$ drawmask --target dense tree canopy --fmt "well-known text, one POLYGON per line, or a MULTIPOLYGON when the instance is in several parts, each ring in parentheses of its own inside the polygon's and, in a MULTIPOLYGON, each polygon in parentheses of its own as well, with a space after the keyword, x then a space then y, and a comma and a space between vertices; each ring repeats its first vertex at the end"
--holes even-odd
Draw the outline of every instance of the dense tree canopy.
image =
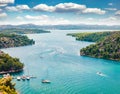
POLYGON ((86 56, 101 58, 115 60, 120 60, 120 31, 117 31, 113 32, 103 32, 87 33, 76 33, 68 34, 66 35, 70 35, 77 38, 75 39, 78 40, 83 41, 96 42, 96 44, 94 44, 90 45, 85 48, 83 48, 80 50, 80 54, 86 56))
POLYGON ((82 55, 94 57, 107 59, 116 60, 120 60, 120 32, 114 32, 109 36, 108 36, 103 40, 95 44, 93 44, 89 46, 88 46, 85 48, 81 49, 80 54, 82 55))
POLYGON ((76 39, 76 40, 85 41, 93 42, 97 42, 102 40, 107 36, 111 35, 113 32, 96 32, 92 33, 74 33, 66 34, 77 38, 76 39))
POLYGON ((14 71, 12 72, 17 71, 21 71, 22 70, 24 65, 20 62, 18 58, 14 58, 10 56, 9 55, 4 53, 0 51, 0 72, 9 71, 14 71))

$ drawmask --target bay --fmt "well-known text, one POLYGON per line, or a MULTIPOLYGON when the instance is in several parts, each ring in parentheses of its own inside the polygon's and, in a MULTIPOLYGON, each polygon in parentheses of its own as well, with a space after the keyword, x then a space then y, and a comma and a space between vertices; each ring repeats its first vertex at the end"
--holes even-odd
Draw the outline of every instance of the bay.
POLYGON ((84 32, 97 32, 99 31, 77 30, 51 30, 51 33, 45 34, 27 34, 28 37, 35 40, 35 45, 29 46, 19 47, 13 48, 1 49, 5 52, 10 54, 11 56, 20 58, 21 62, 23 62, 25 66, 24 71, 20 73, 17 73, 13 74, 14 76, 23 75, 23 74, 27 75, 29 70, 29 74, 35 76, 38 77, 34 79, 30 79, 30 81, 18 81, 14 78, 13 82, 16 82, 16 88, 20 94, 120 94, 120 66, 120 62, 108 60, 92 58, 83 56, 80 56, 80 49, 94 43, 90 42, 80 41, 76 41, 74 37, 68 36, 66 36, 67 33, 84 32), (42 84, 41 81, 43 79, 47 79, 51 80, 51 84, 42 84), (102 75, 98 75, 97 72, 102 72, 102 75))

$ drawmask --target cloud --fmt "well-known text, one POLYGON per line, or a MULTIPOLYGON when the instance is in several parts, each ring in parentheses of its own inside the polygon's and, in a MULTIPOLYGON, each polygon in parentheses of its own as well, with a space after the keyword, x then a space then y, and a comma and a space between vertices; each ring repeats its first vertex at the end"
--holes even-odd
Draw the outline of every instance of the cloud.
POLYGON ((79 13, 88 13, 101 14, 105 14, 105 11, 97 8, 87 8, 86 5, 82 5, 74 3, 61 3, 59 4, 58 4, 54 6, 49 6, 45 4, 40 4, 34 7, 33 6, 33 10, 41 11, 50 12, 64 13, 68 12, 72 13, 70 12, 79 13))
POLYGON ((0 13, 0 18, 7 17, 7 14, 5 13, 0 13))
POLYGON ((0 0, 0 7, 4 7, 8 5, 9 4, 13 4, 14 2, 14 0, 0 0))
POLYGON ((8 5, 6 4, 1 4, 0 2, 0 7, 3 7, 8 5))
POLYGON ((14 3, 14 0, 0 0, 0 4, 5 4, 14 3))
POLYGON ((28 5, 19 5, 15 7, 19 10, 29 10, 30 9, 28 5))
POLYGON ((89 18, 81 17, 74 19, 78 24, 84 24, 97 25, 111 25, 109 26, 114 25, 120 25, 120 19, 114 16, 108 16, 110 17, 100 18, 90 18, 92 17, 89 18))
POLYGON ((30 9, 28 5, 19 5, 15 6, 9 6, 5 8, 6 10, 11 11, 18 11, 25 10, 29 10, 30 9))
POLYGON ((118 10, 115 14, 115 15, 120 16, 120 10, 118 10))
POLYGON ((83 13, 90 13, 99 14, 102 15, 100 14, 105 14, 106 11, 96 8, 88 8, 84 10, 83 9, 83 13))
POLYGON ((12 6, 10 7, 6 7, 5 9, 9 11, 18 11, 18 9, 16 7, 12 6))
POLYGON ((105 20, 110 20, 114 21, 118 19, 115 17, 110 17, 105 20))
POLYGON ((112 11, 116 11, 118 9, 116 8, 104 8, 107 10, 112 11))
POLYGON ((48 16, 46 15, 36 16, 26 15, 25 17, 26 19, 35 20, 43 20, 48 19, 48 16))
POLYGON ((49 6, 45 4, 40 4, 32 8, 35 10, 41 11, 54 12, 76 12, 86 8, 86 6, 85 5, 81 5, 73 3, 61 3, 59 4, 55 5, 57 6, 49 6))
POLYGON ((21 20, 23 20, 23 17, 19 16, 17 16, 16 19, 21 20))
POLYGON ((54 11, 54 7, 52 6, 48 6, 45 4, 40 4, 32 8, 35 10, 42 11, 44 11, 50 12, 54 11))
POLYGON ((108 3, 109 6, 112 6, 114 4, 112 3, 108 3))
POLYGON ((113 16, 112 18, 112 16, 107 18, 97 20, 98 23, 102 25, 120 25, 120 20, 113 16))
MULTIPOLYGON (((29 23, 33 23, 37 25, 51 25, 64 24, 68 24, 72 23, 68 20, 63 18, 58 18, 51 16, 45 15, 35 16, 29 15, 27 15, 23 17, 22 18, 24 22, 29 23)), ((17 17, 18 19, 22 17, 18 17, 17 17)))
POLYGON ((78 12, 86 8, 86 6, 85 5, 81 5, 73 3, 61 3, 55 6, 55 12, 78 12))

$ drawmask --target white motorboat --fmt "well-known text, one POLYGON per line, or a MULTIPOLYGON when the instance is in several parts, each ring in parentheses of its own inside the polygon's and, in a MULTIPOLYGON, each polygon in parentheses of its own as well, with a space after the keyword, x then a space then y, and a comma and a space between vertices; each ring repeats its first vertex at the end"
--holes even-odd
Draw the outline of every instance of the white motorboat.
POLYGON ((20 81, 21 79, 20 75, 19 77, 18 75, 17 80, 20 81))
POLYGON ((42 83, 51 83, 51 81, 49 80, 44 80, 46 79, 42 80, 42 83))

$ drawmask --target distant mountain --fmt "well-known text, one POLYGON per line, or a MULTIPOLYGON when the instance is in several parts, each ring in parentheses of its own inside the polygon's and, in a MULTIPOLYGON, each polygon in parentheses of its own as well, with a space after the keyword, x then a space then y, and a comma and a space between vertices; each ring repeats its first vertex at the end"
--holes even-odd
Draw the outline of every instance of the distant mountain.
POLYGON ((32 28, 47 29, 52 30, 56 29, 61 30, 120 30, 120 25, 106 26, 108 25, 86 25, 82 24, 78 25, 42 25, 28 24, 24 24, 20 25, 0 25, 0 29, 3 30, 1 29, 15 28, 32 28))

